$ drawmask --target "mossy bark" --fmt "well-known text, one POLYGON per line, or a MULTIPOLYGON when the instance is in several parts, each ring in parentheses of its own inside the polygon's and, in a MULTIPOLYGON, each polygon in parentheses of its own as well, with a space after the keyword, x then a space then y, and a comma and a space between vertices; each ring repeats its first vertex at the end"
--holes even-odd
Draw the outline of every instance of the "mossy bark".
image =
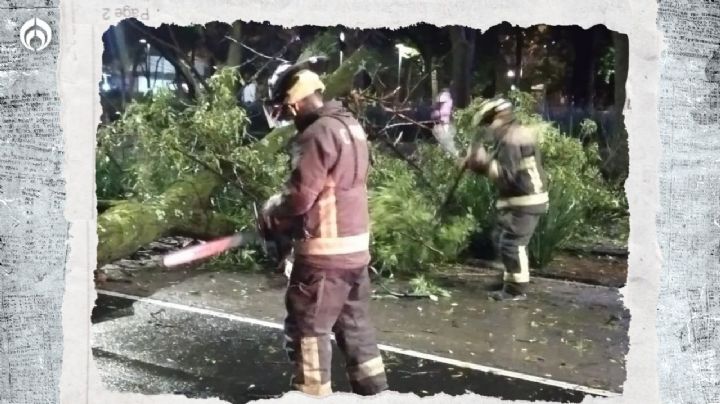
POLYGON ((97 229, 98 235, 97 261, 99 267, 129 255, 158 238, 170 234, 183 234, 201 238, 210 238, 234 232, 234 223, 209 209, 209 199, 212 192, 224 183, 223 179, 210 171, 203 171, 192 177, 181 179, 160 195, 147 201, 125 201, 116 204, 99 216, 97 229))
MULTIPOLYGON (((172 234, 189 236, 202 239, 212 238, 230 234, 235 230, 234 225, 230 220, 211 210, 209 206, 209 198, 213 191, 227 181, 211 171, 202 171, 194 176, 182 179, 169 188, 161 195, 146 201, 129 201, 113 202, 98 218, 98 238, 97 259, 98 267, 130 255, 143 246, 163 236, 172 234)), ((378 66, 378 56, 366 48, 359 48, 337 69, 325 79, 327 99, 348 94, 352 89, 353 77, 363 63, 371 75, 378 66)), ((256 147, 264 154, 269 156, 279 152, 295 131, 293 125, 272 130, 256 147)))

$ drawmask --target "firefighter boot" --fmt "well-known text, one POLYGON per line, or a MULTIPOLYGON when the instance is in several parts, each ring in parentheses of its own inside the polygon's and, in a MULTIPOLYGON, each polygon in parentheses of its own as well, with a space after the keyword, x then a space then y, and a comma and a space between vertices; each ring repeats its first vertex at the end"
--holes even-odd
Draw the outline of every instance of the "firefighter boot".
POLYGON ((527 300, 526 289, 527 291, 527 283, 522 283, 506 282, 502 290, 493 292, 490 293, 490 297, 494 300, 499 301, 522 301, 527 300))

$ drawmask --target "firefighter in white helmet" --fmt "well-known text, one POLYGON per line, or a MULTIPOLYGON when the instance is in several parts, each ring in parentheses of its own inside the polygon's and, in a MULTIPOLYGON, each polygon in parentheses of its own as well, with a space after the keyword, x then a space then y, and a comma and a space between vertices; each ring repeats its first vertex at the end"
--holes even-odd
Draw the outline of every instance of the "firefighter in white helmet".
POLYGON ((473 125, 484 127, 495 142, 492 155, 481 145, 472 145, 467 156, 459 163, 464 167, 489 178, 497 187, 499 196, 496 206, 498 210, 498 218, 494 235, 496 246, 505 268, 501 289, 491 293, 491 297, 496 300, 525 300, 530 277, 527 247, 541 217, 548 209, 547 177, 543 169, 537 133, 534 129, 520 124, 514 116, 512 105, 508 100, 498 98, 484 101, 473 119, 473 125))
POLYGON ((268 226, 290 221, 294 223, 294 263, 285 298, 287 313, 285 322, 286 348, 294 368, 292 382, 292 388, 314 395, 331 394, 331 332, 335 334, 338 346, 345 355, 347 372, 353 392, 362 395, 372 395, 387 389, 386 373, 369 315, 369 303, 371 290, 368 267, 370 261, 369 244, 369 219, 367 185, 369 154, 366 135, 358 121, 337 101, 324 101, 322 96, 325 86, 316 73, 301 64, 284 70, 274 86, 268 116, 293 120, 298 132, 291 142, 291 173, 281 193, 270 199, 263 209, 264 222, 268 226))

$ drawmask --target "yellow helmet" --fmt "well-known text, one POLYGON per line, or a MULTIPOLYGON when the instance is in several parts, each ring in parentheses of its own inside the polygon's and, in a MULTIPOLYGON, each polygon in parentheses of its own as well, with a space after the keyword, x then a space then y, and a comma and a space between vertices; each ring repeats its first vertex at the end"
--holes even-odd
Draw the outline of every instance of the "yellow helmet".
POLYGON ((320 78, 313 70, 317 70, 327 58, 320 56, 315 56, 294 65, 282 65, 278 68, 270 82, 271 89, 269 102, 277 105, 295 103, 317 91, 324 91, 325 87, 320 78))
POLYGON ((489 123, 498 114, 505 111, 509 111, 512 112, 512 106, 511 102, 503 98, 493 98, 495 99, 484 100, 480 105, 472 120, 472 126, 478 126, 484 123, 489 123))
POLYGON ((325 85, 320 79, 319 75, 309 70, 305 69, 298 72, 289 80, 287 89, 284 90, 283 104, 293 104, 318 91, 323 92, 325 89, 325 85))
POLYGON ((302 62, 299 62, 294 65, 284 64, 278 67, 269 82, 270 90, 270 98, 263 103, 263 109, 270 128, 274 128, 291 119, 287 106, 293 104, 318 91, 322 92, 325 90, 325 86, 320 79, 319 75, 310 69, 315 68, 328 58, 322 57, 312 57, 302 62))

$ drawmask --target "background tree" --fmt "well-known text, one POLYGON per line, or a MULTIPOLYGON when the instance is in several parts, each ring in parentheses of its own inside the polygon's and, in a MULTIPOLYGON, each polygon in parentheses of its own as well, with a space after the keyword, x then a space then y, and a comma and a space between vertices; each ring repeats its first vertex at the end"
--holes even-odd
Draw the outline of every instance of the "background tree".
POLYGON ((475 56, 475 43, 477 35, 477 31, 470 28, 459 26, 452 26, 448 28, 450 35, 452 47, 452 85, 455 102, 459 108, 463 108, 469 104, 471 97, 470 91, 472 78, 472 69, 475 56))

